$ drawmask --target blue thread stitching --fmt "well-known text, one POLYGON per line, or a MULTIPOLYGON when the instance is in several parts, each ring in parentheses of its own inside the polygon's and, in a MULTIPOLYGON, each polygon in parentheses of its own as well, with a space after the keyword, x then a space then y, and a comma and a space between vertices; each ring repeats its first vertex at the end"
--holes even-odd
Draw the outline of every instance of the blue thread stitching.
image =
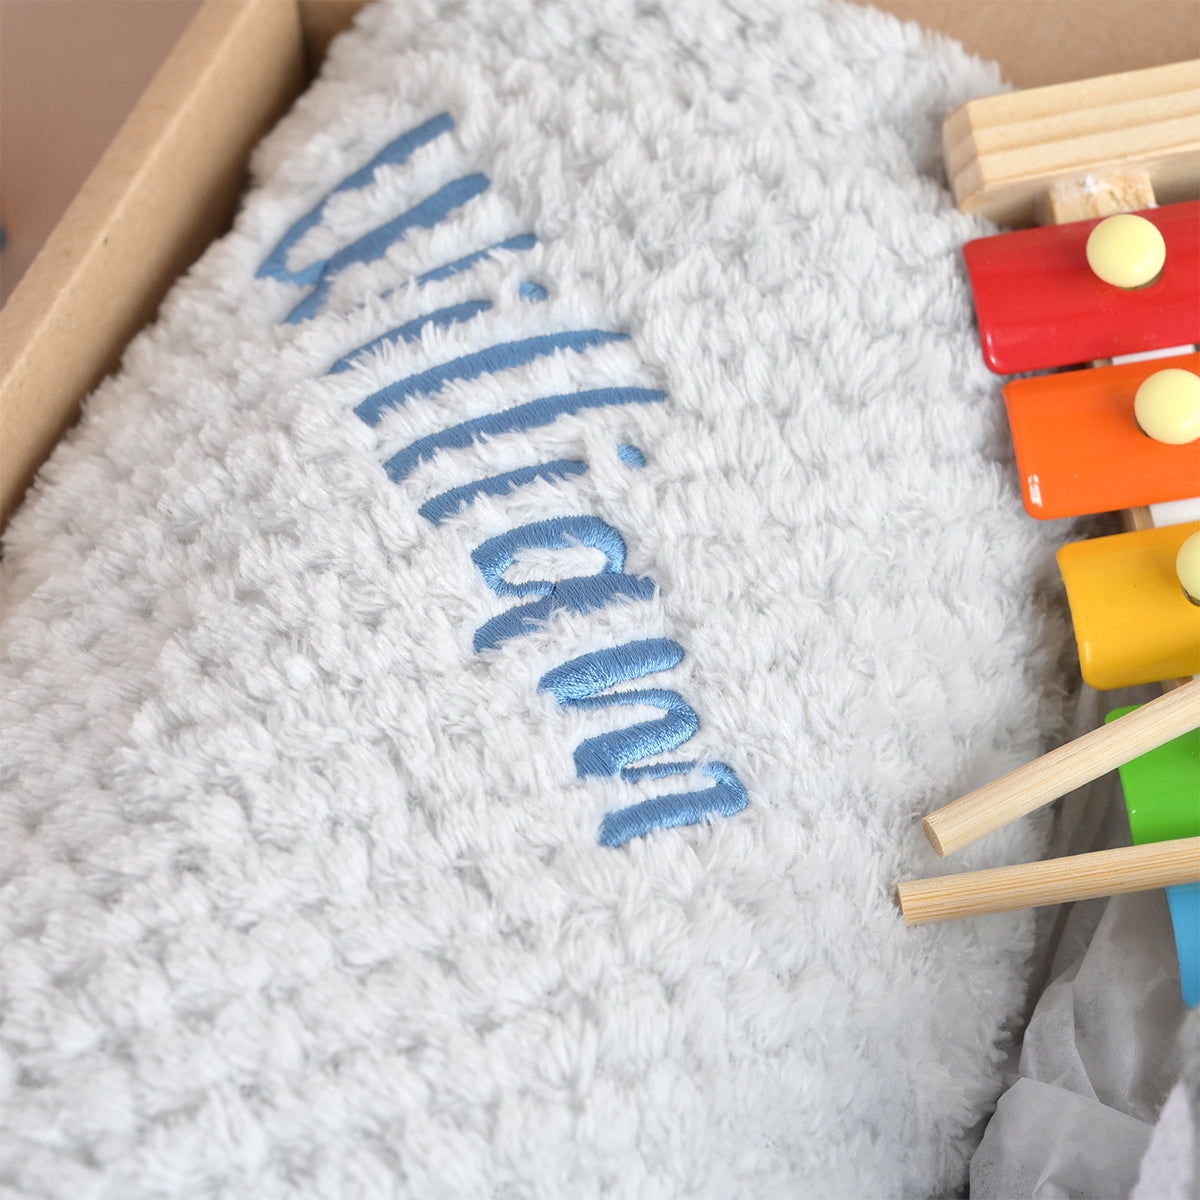
POLYGON ((709 815, 733 816, 748 805, 748 793, 732 769, 722 762, 697 763, 682 762, 650 765, 622 770, 622 778, 629 782, 644 778, 656 778, 695 770, 716 779, 715 785, 707 789, 658 797, 606 814, 597 839, 602 846, 617 848, 635 837, 643 836, 655 829, 702 823, 709 815))
POLYGON ((319 278, 325 260, 316 261, 295 272, 288 269, 286 261, 291 248, 312 228, 321 222, 328 199, 342 192, 359 190, 371 182, 377 169, 382 166, 403 164, 416 149, 454 128, 454 121, 448 113, 442 113, 392 141, 364 166, 343 180, 312 209, 292 225, 255 273, 257 278, 269 277, 300 285, 309 285, 319 278))
MULTIPOLYGON (((555 693, 561 704, 590 709, 643 703, 663 708, 667 716, 583 741, 575 752, 578 774, 617 774, 627 782, 699 771, 717 780, 713 788, 655 798, 605 815, 599 835, 601 845, 616 847, 655 828, 700 822, 711 812, 732 816, 748 804, 746 790, 726 763, 681 762, 629 767, 630 762, 676 748, 699 728, 698 717, 677 693, 663 689, 644 689, 604 696, 597 693, 614 684, 671 667, 683 659, 682 647, 663 639, 653 639, 580 657, 546 674, 539 685, 555 693)), ((479 547, 476 560, 490 587, 500 595, 540 595, 540 599, 499 615, 475 632, 476 652, 537 628, 553 611, 590 612, 620 596, 649 599, 656 592, 653 580, 623 574, 625 543, 616 530, 595 518, 561 518, 512 531, 479 547), (521 532, 535 539, 522 545, 560 548, 581 531, 606 554, 606 567, 593 576, 510 585, 501 576, 518 548, 511 535, 521 532)), ((365 166, 348 177, 289 229, 256 273, 300 285, 317 284, 285 319, 292 324, 316 313, 330 290, 333 277, 352 263, 374 261, 412 227, 429 228, 490 185, 481 173, 454 181, 405 214, 364 235, 331 257, 292 272, 285 265, 288 252, 320 219, 332 195, 366 186, 381 165, 405 162, 415 149, 455 126, 445 112, 390 143, 365 166)), ((664 394, 628 387, 546 398, 418 440, 384 465, 397 482, 442 446, 463 446, 489 434, 534 428, 584 408, 623 403, 662 401, 664 394)), ((560 478, 586 470, 586 464, 562 460, 522 469, 453 489, 426 503, 419 511, 436 524, 481 494, 499 494, 537 478, 560 478)), ((492 349, 401 382, 392 403, 400 403, 423 383, 442 384, 532 360, 519 355, 560 335, 549 335, 492 349), (500 365, 472 363, 500 350, 500 365), (502 361, 512 351, 515 361, 502 361)), ((385 343, 418 338, 426 325, 448 325, 491 307, 488 301, 472 301, 429 314, 387 333, 336 361, 329 373, 345 371, 360 356, 385 343)), ((425 273, 415 280, 419 286, 469 269, 496 250, 528 249, 537 243, 533 234, 522 234, 425 273)), ((645 467, 647 459, 635 445, 618 444, 617 455, 630 467, 645 467)), ((548 297, 543 285, 525 280, 518 291, 526 300, 541 301, 548 297)), ((626 336, 581 330, 565 337, 588 339, 584 345, 626 336)), ((370 424, 378 423, 384 392, 363 402, 374 421, 356 410, 370 424)))
POLYGON ((402 405, 410 397, 416 394, 433 395, 450 382, 471 380, 481 376, 520 366, 563 349, 582 351, 592 346, 627 339, 629 335, 601 330, 578 330, 538 336, 518 341, 498 344, 440 365, 393 383, 366 398, 353 410, 369 426, 377 425, 386 409, 402 405))
POLYGON ((529 604, 515 607, 488 621, 475 632, 473 643, 475 652, 496 648, 504 641, 536 631, 556 612, 563 611, 586 614, 605 607, 622 597, 638 600, 652 599, 656 589, 654 582, 649 578, 622 574, 603 574, 565 579, 554 584, 550 594, 529 604))
POLYGON ((355 365, 359 359, 365 357, 381 346, 392 344, 402 340, 409 343, 417 341, 426 327, 446 327, 469 320, 477 314, 492 309, 492 302, 485 300, 473 300, 441 309, 421 316, 401 326, 392 329, 351 351, 336 361, 329 369, 328 374, 337 374, 345 372, 355 365))
POLYGON ((413 228, 432 228, 457 208, 484 191, 490 186, 488 178, 479 172, 449 183, 408 211, 372 230, 340 250, 324 263, 313 290, 297 304, 285 319, 288 324, 298 323, 316 314, 332 288, 334 278, 349 265, 375 261, 383 256, 393 243, 400 240, 413 228))
POLYGON ((611 686, 675 667, 685 655, 679 644, 665 639, 646 639, 583 655, 545 673, 538 688, 551 691, 565 708, 594 709, 622 705, 649 704, 666 709, 667 716, 585 740, 574 752, 577 775, 615 775, 629 783, 698 771, 717 780, 713 788, 658 797, 606 814, 597 839, 604 846, 618 846, 657 827, 699 823, 712 812, 731 816, 749 803, 745 789, 731 769, 723 763, 661 762, 633 768, 629 763, 676 749, 699 729, 699 721, 693 709, 672 690, 646 689, 600 695, 611 686))
POLYGON ((329 274, 334 274, 353 264, 376 261, 411 228, 432 228, 453 211, 489 188, 490 182, 486 175, 476 172, 450 182, 412 208, 380 226, 367 232, 335 253, 328 261, 329 274))
POLYGON ((522 432, 550 424, 561 416, 574 414, 584 409, 638 403, 658 403, 666 399, 666 393, 642 388, 618 387, 542 398, 504 411, 484 415, 419 439, 385 462, 384 467, 391 482, 402 483, 422 462, 429 461, 440 449, 463 449, 485 438, 513 432, 522 432))
POLYGON ((533 580, 518 584, 508 583, 503 574, 513 565, 520 551, 531 549, 558 550, 580 544, 601 550, 607 560, 600 574, 620 573, 624 570, 626 550, 625 542, 617 530, 599 518, 587 515, 554 518, 521 526, 487 540, 474 550, 471 556, 489 588, 497 595, 519 597, 532 595, 547 596, 554 590, 555 582, 550 580, 533 580))
POLYGON ((499 250, 509 251, 533 249, 538 240, 534 234, 527 233, 514 236, 481 250, 475 251, 455 261, 433 269, 417 277, 415 282, 420 286, 447 278, 466 271, 481 261, 489 261, 493 252, 499 250))
POLYGON ((697 732, 700 724, 697 714, 676 692, 663 689, 643 689, 570 701, 573 707, 592 710, 631 705, 646 705, 664 709, 663 718, 637 723, 624 729, 595 736, 581 742, 573 755, 578 777, 620 775, 630 763, 675 750, 697 732))
POLYGON ((573 460, 558 460, 523 468, 492 477, 475 481, 448 491, 432 498, 420 507, 419 514, 438 526, 475 500, 478 495, 503 495, 538 479, 559 480, 584 473, 588 469, 585 462, 573 460))
POLYGON ((539 682, 539 690, 551 691, 563 706, 575 701, 589 698, 617 684, 675 667, 684 659, 684 649, 677 643, 667 639, 646 639, 582 655, 547 672, 539 682))
POLYGON ((663 709, 666 716, 586 739, 577 747, 574 757, 577 773, 581 778, 591 775, 610 776, 621 775, 629 763, 674 750, 698 731, 700 722, 694 710, 674 691, 655 688, 601 694, 617 684, 673 668, 684 659, 683 648, 668 639, 646 639, 582 655, 546 673, 539 682, 539 690, 550 690, 564 707, 592 710, 631 705, 646 705, 663 709))

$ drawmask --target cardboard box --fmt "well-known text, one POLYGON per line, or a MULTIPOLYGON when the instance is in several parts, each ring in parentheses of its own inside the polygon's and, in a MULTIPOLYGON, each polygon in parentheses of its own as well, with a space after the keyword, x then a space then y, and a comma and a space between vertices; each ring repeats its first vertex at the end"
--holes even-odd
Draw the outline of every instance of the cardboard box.
MULTIPOLYGON (((249 151, 311 80, 333 35, 349 25, 365 0, 206 0, 0 314, 0 522, 7 519, 54 444, 77 415, 81 401, 118 362, 124 346, 151 317, 173 281, 229 223, 242 190, 249 151)), ((1013 84, 1027 87, 1177 61, 1200 53, 1200 7, 1187 0, 874 0, 877 6, 959 39, 973 52, 998 60, 1013 84)))

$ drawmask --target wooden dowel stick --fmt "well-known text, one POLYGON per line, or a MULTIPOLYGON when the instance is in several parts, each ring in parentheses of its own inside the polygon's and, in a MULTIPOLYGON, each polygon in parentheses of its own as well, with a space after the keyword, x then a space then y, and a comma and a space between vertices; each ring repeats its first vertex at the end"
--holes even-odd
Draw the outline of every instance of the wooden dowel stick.
POLYGON ((1143 753, 1200 726, 1200 680, 1195 680, 1150 701, 1140 708, 1065 745, 927 816, 922 825, 935 853, 944 857, 1143 753))
POLYGON ((896 891, 906 925, 912 926, 931 922, 1152 889, 1200 881, 1200 837, 1191 837, 991 869, 900 883, 896 891))

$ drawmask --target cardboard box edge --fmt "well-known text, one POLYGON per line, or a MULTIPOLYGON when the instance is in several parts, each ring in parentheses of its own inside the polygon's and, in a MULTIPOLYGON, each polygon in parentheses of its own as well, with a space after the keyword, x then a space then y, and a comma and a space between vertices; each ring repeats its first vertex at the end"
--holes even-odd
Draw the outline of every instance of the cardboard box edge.
POLYGON ((307 72, 296 0, 206 0, 183 34, 0 313, 0 524, 6 522, 42 463, 77 415, 82 400, 116 364, 129 341, 150 318, 172 283, 228 224, 242 187, 249 151, 305 85, 307 72), (254 58, 254 70, 236 69, 248 57, 254 58))

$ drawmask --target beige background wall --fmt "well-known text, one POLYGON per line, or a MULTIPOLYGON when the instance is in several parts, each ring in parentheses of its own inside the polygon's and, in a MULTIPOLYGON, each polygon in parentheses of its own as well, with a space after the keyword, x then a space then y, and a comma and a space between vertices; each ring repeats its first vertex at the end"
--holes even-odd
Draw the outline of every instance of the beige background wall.
POLYGON ((87 176, 199 4, 199 0, 0 0, 0 214, 8 240, 0 258, 0 299, 2 303, 87 176))

